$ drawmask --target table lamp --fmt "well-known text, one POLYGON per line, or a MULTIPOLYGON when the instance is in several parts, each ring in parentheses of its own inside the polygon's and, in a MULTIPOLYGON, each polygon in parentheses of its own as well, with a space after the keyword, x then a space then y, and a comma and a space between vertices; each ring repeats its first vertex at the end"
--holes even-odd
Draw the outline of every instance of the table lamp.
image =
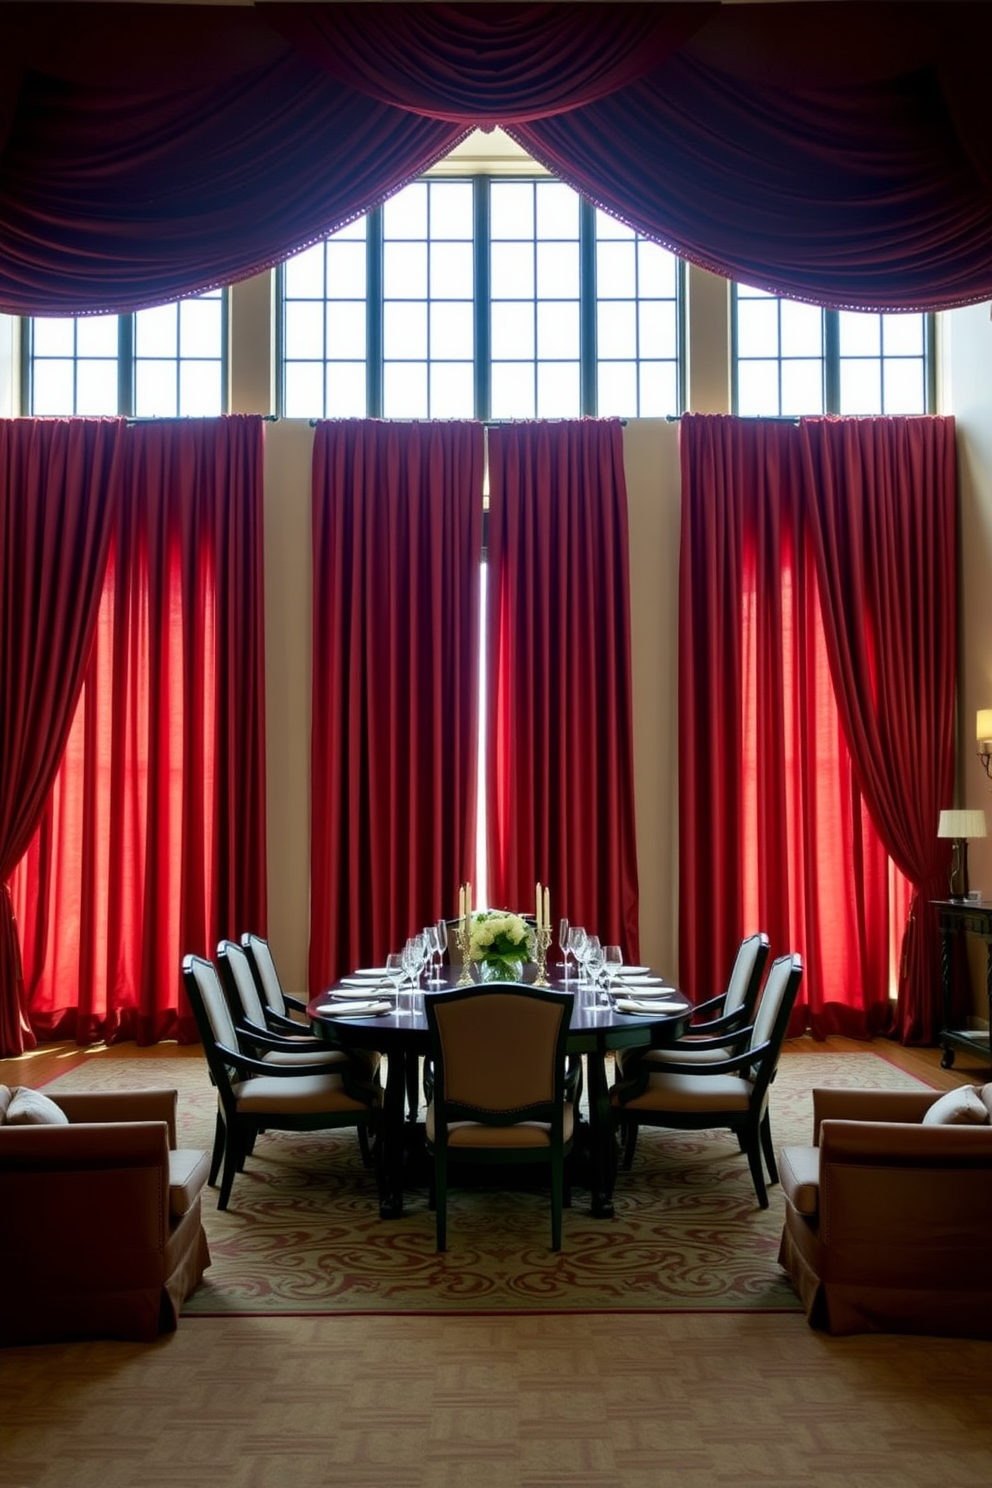
POLYGON ((984 838, 987 833, 985 814, 983 810, 943 810, 940 814, 937 837, 952 839, 952 852, 949 883, 951 900, 958 901, 967 900, 969 889, 967 857, 968 838, 984 838))

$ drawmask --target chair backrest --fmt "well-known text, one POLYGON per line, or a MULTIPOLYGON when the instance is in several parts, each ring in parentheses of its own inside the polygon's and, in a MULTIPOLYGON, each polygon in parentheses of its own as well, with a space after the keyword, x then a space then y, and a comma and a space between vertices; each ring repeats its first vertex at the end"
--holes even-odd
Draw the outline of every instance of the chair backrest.
POLYGON ((227 1104, 233 1101, 231 1086, 231 1068, 221 1050, 239 1051, 238 1033, 216 968, 210 960, 187 954, 182 963, 184 987, 195 1019, 209 1069, 222 1100, 227 1104))
POLYGON ((458 989, 426 999, 426 1013, 431 1034, 435 1076, 434 1097, 437 1126, 456 1120, 472 1120, 503 1126, 526 1120, 561 1122, 565 1087, 565 1046, 573 1004, 572 994, 507 983, 491 983, 485 986, 458 989))
POLYGON ((272 1012, 282 1016, 287 1015, 287 1006, 280 978, 268 942, 260 936, 250 933, 241 936, 241 945, 248 957, 258 989, 266 1005, 272 1012))
POLYGON ((235 1022, 240 1023, 246 1020, 262 1030, 266 1030, 266 1014, 247 954, 239 944, 225 938, 217 944, 217 963, 235 1022))
POLYGON ((750 1046, 757 1051, 763 1045, 767 1046, 758 1053, 751 1073, 757 1094, 766 1089, 773 1078, 801 981, 803 969, 802 959, 797 953, 777 958, 772 964, 756 1012, 750 1046))
POLYGON ((769 952, 769 941, 766 934, 756 933, 742 940, 725 993, 722 1014, 726 1016, 743 1009, 745 1013, 745 1021, 750 1022, 752 1013, 755 1006, 769 952))

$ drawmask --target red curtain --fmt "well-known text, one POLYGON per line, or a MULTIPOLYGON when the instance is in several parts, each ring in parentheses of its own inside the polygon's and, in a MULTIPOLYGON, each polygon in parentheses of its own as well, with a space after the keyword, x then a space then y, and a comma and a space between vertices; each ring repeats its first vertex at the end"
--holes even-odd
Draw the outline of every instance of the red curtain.
POLYGON ((265 925, 266 898, 262 534, 262 420, 252 417, 141 424, 127 429, 122 443, 121 498, 90 662, 66 749, 37 832, 13 877, 12 890, 23 932, 24 973, 30 1024, 39 1038, 150 1042, 169 1037, 195 1042, 196 1030, 181 991, 179 967, 183 953, 211 954, 218 938, 265 925))
POLYGON ((206 6, 1 3, 0 116, 0 310, 18 315, 130 309, 247 277, 368 210, 447 151, 473 126, 502 121, 525 147, 593 201, 686 257, 731 278, 829 306, 868 309, 942 309, 992 296, 992 133, 987 126, 982 68, 992 49, 992 8, 962 0, 901 4, 896 28, 891 3, 777 3, 776 5, 304 5, 206 6))
POLYGON ((954 620, 953 467, 947 420, 802 420, 799 425, 688 415, 682 422, 683 520, 680 590, 680 948, 682 981, 699 998, 720 989, 743 933, 761 927, 777 946, 801 951, 806 965, 802 1006, 792 1028, 861 1038, 896 1030, 905 1040, 932 1037, 937 1024, 918 1014, 920 1000, 937 1016, 939 965, 935 936, 909 937, 911 983, 902 970, 899 1017, 892 1019, 891 965, 898 956, 913 891, 933 894, 937 811, 949 800, 953 777, 954 620), (911 711, 926 781, 894 767, 906 744, 899 731, 911 711), (915 611, 916 582, 924 595, 915 611))
POLYGON ((313 452, 313 631, 310 988, 317 991, 357 965, 379 962, 425 924, 455 911, 458 883, 471 878, 474 852, 483 473, 483 426, 473 423, 395 424, 359 421, 318 423, 313 452))
POLYGON ((956 463, 953 419, 804 420, 805 489, 830 661, 840 715, 864 796, 888 853, 914 887, 899 988, 897 1030, 903 1043, 932 1044, 941 1028, 939 931, 932 901, 946 895, 947 846, 935 836, 940 810, 953 800, 956 670, 956 463))
POLYGON ((618 421, 535 422, 496 427, 489 434, 490 495, 487 660, 487 769, 490 902, 514 908, 530 908, 536 880, 552 885, 554 913, 597 933, 603 942, 620 944, 630 960, 639 956, 637 864, 633 794, 629 602, 629 545, 621 427, 618 421))
POLYGON ((32 420, 0 421, 0 780, 4 781, 0 797, 0 1057, 18 1055, 35 1044, 24 1005, 17 931, 7 882, 36 828, 62 755, 90 653, 117 506, 117 469, 123 425, 117 420, 32 420))

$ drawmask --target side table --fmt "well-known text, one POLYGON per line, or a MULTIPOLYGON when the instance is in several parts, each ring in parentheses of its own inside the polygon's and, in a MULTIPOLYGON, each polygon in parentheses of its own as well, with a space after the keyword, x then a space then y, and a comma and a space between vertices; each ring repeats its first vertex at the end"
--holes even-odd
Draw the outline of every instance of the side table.
POLYGON ((943 1023, 940 1039, 942 1050, 941 1067, 949 1070, 953 1065, 956 1050, 970 1052, 982 1062, 992 1064, 992 1051, 989 1031, 984 1031, 952 1028, 953 945, 956 937, 966 932, 975 934, 985 942, 987 951, 986 982, 990 1023, 992 1027, 992 900, 941 900, 933 902, 937 910, 941 937, 941 952, 943 1007, 943 1023))

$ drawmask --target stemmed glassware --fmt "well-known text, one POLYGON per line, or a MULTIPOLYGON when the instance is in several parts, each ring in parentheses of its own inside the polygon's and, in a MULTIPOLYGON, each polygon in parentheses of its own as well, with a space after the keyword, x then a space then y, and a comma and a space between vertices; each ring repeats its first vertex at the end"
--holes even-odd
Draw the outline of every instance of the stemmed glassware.
POLYGON ((586 972, 586 985, 595 992, 599 985, 599 980, 604 964, 604 953, 598 935, 587 936, 583 954, 586 972))
POLYGON ((435 985, 439 984, 441 980, 441 947, 438 927, 436 923, 424 928, 423 935, 427 950, 428 958, 431 962, 431 969, 429 977, 430 984, 435 985))
POLYGON ((437 921, 435 927, 438 945, 437 956, 437 973, 436 980, 439 984, 442 979, 442 971, 443 959, 448 947, 448 928, 446 920, 442 918, 437 921))
POLYGON ((586 930, 582 927, 573 925, 569 928, 567 942, 568 948, 575 960, 577 975, 581 972, 582 956, 586 941, 586 930))
POLYGON ((401 954, 404 977, 409 982, 410 990, 410 1001, 409 1012, 414 1012, 416 993, 419 987, 419 979, 424 957, 423 937, 419 934, 407 939, 401 954))
POLYGON ((623 964, 622 948, 618 945, 608 945, 603 948, 604 959, 602 971, 606 982, 606 1002, 611 1003, 613 988, 616 977, 620 974, 623 964))
POLYGON ((568 918, 562 917, 559 922, 558 941, 563 957, 562 965, 564 969, 564 979, 568 981, 569 965, 569 949, 568 940, 570 928, 568 918))
POLYGON ((393 985, 395 1007, 398 1013, 400 1009, 400 990, 407 973, 403 961, 403 955, 399 952, 391 952, 386 956, 385 971, 386 975, 393 985))

